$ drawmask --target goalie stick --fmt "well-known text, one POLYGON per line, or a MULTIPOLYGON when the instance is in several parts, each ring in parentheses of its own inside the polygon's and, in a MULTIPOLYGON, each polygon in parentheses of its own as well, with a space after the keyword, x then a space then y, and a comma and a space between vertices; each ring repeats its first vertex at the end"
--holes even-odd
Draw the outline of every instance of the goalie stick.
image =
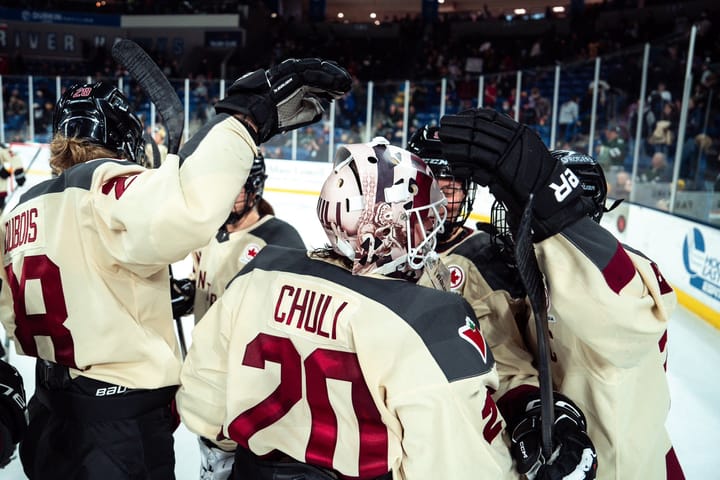
POLYGON ((554 402, 549 350, 548 319, 547 320, 548 306, 545 284, 534 251, 530 228, 532 215, 533 193, 529 198, 518 227, 515 244, 515 254, 518 271, 525 288, 533 310, 536 329, 538 354, 538 367, 541 403, 541 428, 542 450, 545 459, 550 460, 553 451, 552 444, 552 432, 554 421, 554 402))
MULTIPOLYGON (((157 109, 166 127, 168 143, 168 153, 176 154, 179 148, 183 129, 184 109, 176 92, 168 80, 157 65, 141 47, 131 40, 123 39, 114 44, 112 48, 112 55, 116 62, 123 66, 137 82, 140 87, 157 109)), ((182 318, 175 318, 181 351, 183 358, 187 355, 187 350, 182 322, 182 318)), ((173 280, 172 266, 169 265, 170 282, 173 280)), ((154 142, 153 157, 157 148, 154 142)), ((155 163, 159 157, 159 152, 157 158, 153 159, 155 163)))

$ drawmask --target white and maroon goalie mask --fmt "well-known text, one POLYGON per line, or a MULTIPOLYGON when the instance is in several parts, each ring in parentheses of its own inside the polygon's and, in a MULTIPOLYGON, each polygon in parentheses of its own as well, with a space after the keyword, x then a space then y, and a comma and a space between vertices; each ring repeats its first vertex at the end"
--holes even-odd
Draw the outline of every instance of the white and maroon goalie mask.
POLYGON ((445 199, 429 168, 419 157, 405 150, 388 144, 387 140, 379 137, 368 143, 341 146, 336 153, 333 171, 323 185, 317 207, 318 217, 335 252, 353 261, 353 274, 381 273, 389 274, 399 271, 419 278, 427 256, 434 251, 437 235, 446 217, 445 199))

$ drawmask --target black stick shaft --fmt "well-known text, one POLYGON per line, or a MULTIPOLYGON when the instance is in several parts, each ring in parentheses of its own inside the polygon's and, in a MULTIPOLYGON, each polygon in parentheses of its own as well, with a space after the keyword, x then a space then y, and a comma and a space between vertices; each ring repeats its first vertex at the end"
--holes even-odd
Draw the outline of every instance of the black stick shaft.
POLYGON ((515 252, 518 270, 525 288, 534 313, 534 317, 537 334, 538 366, 541 401, 541 429, 543 454, 546 459, 550 458, 553 450, 552 445, 552 430, 554 422, 554 408, 553 389, 550 362, 547 312, 548 308, 545 286, 535 253, 531 235, 531 225, 533 196, 531 194, 521 219, 516 239, 515 252))

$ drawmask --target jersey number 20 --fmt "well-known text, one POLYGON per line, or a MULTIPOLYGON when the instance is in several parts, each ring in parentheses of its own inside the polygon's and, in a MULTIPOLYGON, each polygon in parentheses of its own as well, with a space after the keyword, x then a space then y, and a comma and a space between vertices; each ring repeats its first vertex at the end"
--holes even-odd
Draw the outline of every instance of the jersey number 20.
POLYGON ((337 442, 338 424, 330 402, 326 380, 331 379, 346 381, 351 384, 352 405, 357 419, 360 437, 359 462, 359 476, 366 478, 382 475, 388 472, 387 456, 388 434, 363 378, 357 357, 354 353, 318 348, 303 361, 290 339, 261 333, 248 344, 242 365, 264 369, 266 361, 280 364, 280 384, 269 396, 234 419, 227 429, 232 437, 247 446, 247 439, 257 432, 273 424, 289 412, 292 407, 302 399, 303 367, 305 372, 306 394, 312 417, 311 431, 306 451, 306 462, 326 468, 333 468, 333 457, 337 442))

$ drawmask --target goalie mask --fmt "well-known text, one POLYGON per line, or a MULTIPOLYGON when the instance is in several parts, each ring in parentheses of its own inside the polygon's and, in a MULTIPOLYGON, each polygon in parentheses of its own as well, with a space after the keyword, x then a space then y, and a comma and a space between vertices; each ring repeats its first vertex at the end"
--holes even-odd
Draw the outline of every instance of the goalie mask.
POLYGON ((422 158, 432 171, 447 199, 447 219, 444 223, 443 230, 438 236, 441 242, 449 239, 456 230, 464 225, 471 212, 475 198, 477 186, 469 177, 458 177, 454 176, 450 165, 443 155, 441 142, 438 135, 439 128, 427 125, 413 133, 406 149, 422 158))
POLYGON ((575 174, 579 180, 583 191, 583 195, 591 199, 595 207, 593 211, 589 215, 595 222, 600 223, 603 213, 608 211, 605 207, 605 202, 607 195, 607 182, 601 165, 596 162, 593 158, 585 154, 567 150, 553 150, 550 155, 559 160, 575 174))
POLYGON ((377 137, 371 143, 346 145, 337 149, 333 170, 323 185, 317 205, 317 214, 334 251, 353 262, 352 274, 378 273, 388 275, 398 273, 409 279, 419 278, 427 258, 434 253, 437 235, 445 219, 445 200, 427 165, 418 157, 403 149, 388 144, 386 139, 377 137))
POLYGON ((69 88, 58 101, 55 109, 53 121, 53 132, 68 138, 77 137, 116 152, 119 156, 140 164, 144 156, 143 126, 127 99, 115 86, 101 82, 90 84, 76 84, 69 88))

